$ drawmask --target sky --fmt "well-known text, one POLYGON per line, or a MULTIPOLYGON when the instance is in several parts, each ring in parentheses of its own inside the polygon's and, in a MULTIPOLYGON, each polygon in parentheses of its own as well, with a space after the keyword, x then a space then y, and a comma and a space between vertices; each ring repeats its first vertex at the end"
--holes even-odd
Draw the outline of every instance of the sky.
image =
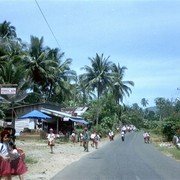
POLYGON ((162 97, 173 101, 180 96, 180 1, 168 0, 98 0, 8 0, 0 0, 0 23, 6 20, 16 27, 17 35, 25 42, 29 43, 31 35, 39 37, 44 37, 44 45, 52 48, 59 47, 65 54, 65 58, 72 58, 72 63, 71 68, 79 74, 84 72, 80 69, 86 65, 91 66, 89 58, 95 57, 97 53, 106 57, 110 56, 109 60, 121 66, 127 67, 124 78, 125 81, 129 80, 134 81, 135 85, 132 89, 132 94, 124 99, 124 103, 128 105, 136 103, 141 107, 141 98, 147 98, 150 107, 155 105, 155 98, 162 97), (42 11, 46 20, 43 18, 42 11), (41 10, 38 9, 38 4, 41 10))

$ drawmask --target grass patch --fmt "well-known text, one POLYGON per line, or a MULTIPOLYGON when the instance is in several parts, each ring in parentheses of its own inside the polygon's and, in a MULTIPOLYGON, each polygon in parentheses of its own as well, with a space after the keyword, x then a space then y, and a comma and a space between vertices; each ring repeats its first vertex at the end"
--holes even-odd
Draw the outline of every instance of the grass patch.
POLYGON ((38 161, 35 159, 29 156, 26 156, 25 161, 27 164, 36 164, 38 161))
POLYGON ((152 133, 151 134, 151 140, 156 147, 163 153, 168 156, 172 157, 177 160, 180 160, 180 150, 171 143, 173 142, 165 142, 165 140, 162 136, 152 133), (161 146, 159 145, 164 143, 171 144, 172 146, 168 147, 170 146, 161 146))
POLYGON ((157 148, 161 150, 160 151, 167 155, 172 157, 176 159, 176 160, 180 160, 180 150, 178 150, 175 146, 170 148, 165 147, 161 147, 157 148))

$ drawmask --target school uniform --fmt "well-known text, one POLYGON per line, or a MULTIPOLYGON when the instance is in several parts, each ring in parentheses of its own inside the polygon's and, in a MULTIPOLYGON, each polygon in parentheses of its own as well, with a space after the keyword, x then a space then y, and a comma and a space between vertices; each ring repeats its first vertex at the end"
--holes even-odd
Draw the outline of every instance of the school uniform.
POLYGON ((27 167, 24 161, 25 157, 25 155, 23 151, 19 149, 16 149, 16 154, 14 149, 13 151, 12 149, 12 153, 14 153, 14 157, 16 157, 12 159, 10 163, 11 167, 11 174, 14 175, 22 175, 27 172, 27 167))
POLYGON ((11 169, 10 160, 5 160, 5 157, 9 157, 8 146, 8 144, 4 143, 0 143, 0 176, 6 176, 11 175, 11 169))

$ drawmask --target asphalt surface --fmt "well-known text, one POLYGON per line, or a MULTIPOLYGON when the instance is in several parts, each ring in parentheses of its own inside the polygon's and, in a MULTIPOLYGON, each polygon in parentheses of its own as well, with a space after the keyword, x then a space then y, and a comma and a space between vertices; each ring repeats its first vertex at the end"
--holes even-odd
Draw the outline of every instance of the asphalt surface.
POLYGON ((124 143, 118 136, 115 140, 108 143, 96 151, 89 154, 78 161, 73 163, 65 168, 52 178, 52 180, 180 180, 180 162, 176 161, 170 157, 165 156, 160 152, 151 144, 145 144, 143 141, 142 132, 134 132, 126 134, 124 143))

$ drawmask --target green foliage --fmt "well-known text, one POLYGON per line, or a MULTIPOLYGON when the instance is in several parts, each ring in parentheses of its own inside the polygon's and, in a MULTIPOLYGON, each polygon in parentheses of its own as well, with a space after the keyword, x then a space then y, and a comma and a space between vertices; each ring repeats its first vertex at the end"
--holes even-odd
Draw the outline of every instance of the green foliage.
POLYGON ((164 122, 160 121, 150 121, 146 120, 145 119, 143 128, 148 130, 149 131, 150 131, 155 134, 158 135, 162 135, 162 123, 164 122))
POLYGON ((3 119, 5 116, 4 112, 0 109, 0 119, 3 119))
POLYGON ((132 124, 134 125, 139 129, 143 127, 143 112, 141 108, 139 107, 137 103, 135 103, 131 106, 133 107, 125 107, 122 113, 121 120, 122 123, 125 124, 132 124))
POLYGON ((156 97, 155 102, 158 109, 158 112, 157 112, 160 118, 160 120, 166 118, 167 118, 173 113, 174 109, 173 102, 168 99, 162 98, 157 98, 156 97))
POLYGON ((167 139, 168 141, 172 141, 172 139, 175 134, 179 135, 180 131, 180 118, 178 117, 172 116, 174 117, 171 117, 167 118, 165 122, 163 122, 162 129, 162 131, 164 135, 167 139))
POLYGON ((30 93, 24 100, 24 101, 29 103, 30 104, 37 103, 42 101, 41 95, 37 93, 30 93))
POLYGON ((102 137, 106 137, 108 135, 109 129, 106 127, 105 129, 103 126, 99 125, 95 126, 94 125, 93 129, 96 130, 98 134, 102 137))
POLYGON ((117 122, 117 118, 112 116, 113 117, 107 117, 103 118, 101 123, 101 127, 108 130, 109 129, 114 129, 118 121, 117 122))

